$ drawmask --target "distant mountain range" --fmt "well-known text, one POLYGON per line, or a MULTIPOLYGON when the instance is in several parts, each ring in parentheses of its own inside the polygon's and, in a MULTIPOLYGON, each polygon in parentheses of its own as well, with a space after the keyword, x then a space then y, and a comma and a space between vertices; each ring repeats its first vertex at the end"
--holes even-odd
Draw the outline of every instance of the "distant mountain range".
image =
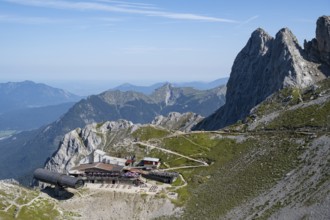
POLYGON ((81 97, 65 91, 61 89, 54 88, 47 85, 30 81, 24 81, 22 82, 16 82, 0 83, 0 114, 3 113, 15 110, 36 107, 42 107, 51 105, 55 105, 69 102, 73 102, 80 101, 81 97))
MULTIPOLYGON (((136 122, 148 120, 155 114, 164 114, 172 110, 185 111, 204 111, 223 98, 226 87, 203 91, 187 88, 176 88, 168 83, 148 95, 136 92, 107 91, 99 95, 91 96, 74 105, 65 115, 55 122, 38 130, 20 133, 10 138, 0 141, 0 178, 17 178, 21 180, 27 179, 33 170, 44 165, 50 170, 65 171, 76 165, 79 160, 97 149, 101 149, 113 155, 136 155, 139 159, 147 156, 159 158, 168 170, 182 174, 170 189, 162 189, 158 197, 144 193, 129 194, 107 190, 85 189, 84 199, 57 201, 70 212, 58 211, 63 217, 78 216, 84 219, 94 219, 111 216, 117 219, 194 219, 330 219, 330 165, 330 77, 330 16, 322 16, 317 20, 316 38, 309 42, 305 41, 304 48, 300 47, 296 38, 288 28, 281 29, 274 38, 261 29, 254 30, 247 44, 236 57, 229 80, 226 104, 205 119, 198 115, 190 113, 183 114, 172 113, 165 117, 157 116, 150 125, 135 124, 125 120, 112 121, 117 118, 132 117, 136 122), (164 210, 165 204, 172 204, 165 209, 168 212, 159 214, 159 210, 164 210), (90 212, 90 204, 96 204, 94 212, 90 212), (195 131, 190 133, 190 128, 196 124, 195 131), (52 152, 47 164, 42 164, 52 152), (152 206, 157 201, 163 205, 152 206), (131 211, 125 207, 134 207, 131 211)), ((36 199, 29 201, 30 193, 22 188, 10 186, 0 182, 1 205, 11 214, 0 212, 4 217, 34 213, 36 199), (18 201, 24 201, 24 205, 12 203, 13 197, 18 201), (28 212, 19 211, 24 206, 28 212)), ((52 204, 52 210, 57 210, 56 206, 52 204)))
MULTIPOLYGON (((21 131, 35 129, 52 122, 56 120, 71 108, 75 102, 79 101, 82 97, 73 94, 47 85, 30 81, 24 81, 22 82, 16 82, 0 83, 0 99, 1 103, 0 110, 0 130, 12 130, 21 131)), ((168 85, 168 83, 159 83, 149 86, 137 86, 129 84, 124 84, 113 89, 109 90, 110 91, 118 90, 124 92, 139 92, 148 96, 164 85, 168 85)), ((214 88, 218 86, 226 84, 228 78, 224 78, 209 82, 192 82, 171 84, 171 87, 176 88, 185 87, 196 88, 203 90, 214 88)), ((190 107, 181 106, 180 112, 184 112, 186 109, 200 114, 206 116, 212 113, 215 109, 212 107, 201 108, 198 110, 190 103, 190 107)), ((127 119, 128 118, 133 121, 138 117, 133 115, 133 113, 129 113, 120 117, 127 119)), ((141 120, 138 122, 146 122, 153 119, 156 114, 151 114, 148 120, 141 120)), ((204 92, 192 91, 190 92, 193 93, 200 94, 204 92)), ((219 103, 215 101, 214 106, 218 106, 219 103)), ((119 115, 112 117, 116 119, 119 118, 119 115)), ((176 110, 177 106, 172 109, 176 110)), ((163 112, 168 113, 165 109, 163 112)), ((190 90, 186 88, 185 91, 190 90)), ((159 112, 157 109, 155 112, 159 112)), ((141 117, 145 118, 146 116, 141 117)))
MULTIPOLYGON (((199 90, 207 90, 212 89, 219 86, 226 85, 227 82, 229 78, 221 78, 210 82, 197 82, 199 81, 193 82, 172 83, 169 83, 174 87, 190 87, 199 90)), ((140 92, 144 94, 149 95, 153 92, 158 88, 166 84, 168 84, 168 82, 164 82, 162 83, 158 83, 148 86, 139 86, 127 83, 121 85, 109 90, 117 90, 125 92, 128 91, 140 92)))
POLYGON ((165 84, 149 95, 137 92, 107 91, 98 95, 93 95, 81 100, 72 107, 60 118, 47 126, 31 132, 23 132, 10 138, 0 141, 0 161, 3 161, 0 165, 1 172, 0 179, 7 178, 16 178, 21 180, 26 175, 31 174, 32 170, 43 165, 43 164, 56 150, 64 134, 78 127, 83 127, 87 124, 95 122, 100 123, 106 121, 112 121, 120 119, 125 119, 137 123, 151 123, 157 115, 165 115, 174 111, 179 113, 192 112, 205 116, 209 115, 225 103, 226 86, 222 86, 209 90, 198 90, 191 88, 181 88, 175 87, 170 84, 165 84), (20 152, 18 155, 13 152, 20 152), (1 151, 6 151, 3 155, 1 151))
MULTIPOLYGON (((330 137, 329 133, 330 121, 330 16, 321 16, 317 22, 316 37, 311 41, 305 41, 304 48, 300 47, 296 38, 289 29, 283 28, 273 38, 260 28, 253 32, 246 45, 236 57, 229 80, 226 104, 209 117, 203 119, 193 116, 187 118, 182 115, 171 114, 165 118, 159 117, 149 126, 135 126, 127 121, 109 122, 88 125, 84 128, 78 128, 65 135, 58 150, 50 160, 46 167, 51 170, 64 171, 75 165, 79 159, 96 149, 101 149, 113 154, 133 154, 141 158, 148 156, 160 158, 168 170, 175 170, 181 173, 184 179, 180 188, 175 188, 177 184, 172 185, 171 192, 178 193, 177 200, 171 198, 171 203, 180 204, 180 214, 175 213, 170 216, 161 216, 160 219, 243 219, 330 219, 330 137), (167 153, 160 153, 160 149, 188 155, 203 164, 197 168, 182 157, 174 158, 167 153), (194 124, 202 120, 195 128, 198 131, 185 133, 177 132, 173 135, 173 129, 181 130, 191 119, 194 124), (170 131, 156 126, 167 127, 170 131), (212 132, 206 130, 218 130, 212 132)), ((168 88, 162 87, 148 97, 160 104, 165 109, 178 100, 174 92, 168 93, 168 88)), ((109 95, 104 94, 102 102, 115 103, 122 111, 126 108, 139 112, 140 108, 129 106, 120 102, 116 103, 109 95)), ((97 210, 108 209, 108 202, 114 201, 107 196, 97 203, 107 205, 97 210)), ((127 219, 136 218, 138 210, 125 215, 127 219)), ((114 210, 108 210, 107 214, 118 213, 124 208, 120 207, 114 210)), ((153 212, 147 205, 139 209, 143 212, 153 212)), ((84 210, 90 211, 90 199, 84 210)), ((80 205, 76 210, 80 212, 84 209, 80 205)))
POLYGON ((164 84, 163 86, 157 89, 151 95, 146 95, 142 93, 130 91, 122 92, 117 90, 113 91, 109 91, 96 95, 90 96, 76 104, 64 117, 65 118, 65 123, 75 121, 75 126, 83 126, 88 123, 122 119, 130 120, 134 123, 149 123, 158 115, 166 115, 170 112, 193 112, 201 115, 206 116, 214 112, 217 108, 225 103, 225 99, 224 98, 226 90, 225 86, 218 87, 210 90, 198 90, 191 88, 187 88, 175 87, 170 84, 164 84))
POLYGON ((81 99, 81 97, 60 89, 54 88, 47 85, 30 81, 25 81, 21 82, 16 82, 0 83, 0 130, 14 130, 19 131, 35 129, 52 122, 58 119, 63 114, 68 111, 73 104, 81 99))

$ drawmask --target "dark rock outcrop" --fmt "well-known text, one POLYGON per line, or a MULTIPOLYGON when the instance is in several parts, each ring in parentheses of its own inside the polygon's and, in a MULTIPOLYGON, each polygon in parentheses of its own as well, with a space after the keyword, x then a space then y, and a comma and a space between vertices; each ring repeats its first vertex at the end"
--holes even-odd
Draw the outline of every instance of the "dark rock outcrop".
POLYGON ((324 68, 324 59, 328 59, 326 53, 328 47, 329 37, 329 17, 320 17, 317 23, 317 38, 310 43, 304 43, 308 46, 309 50, 303 50, 298 43, 296 38, 289 29, 285 28, 280 30, 274 38, 268 35, 265 31, 260 28, 253 32, 245 47, 239 53, 234 62, 229 80, 227 85, 226 104, 214 113, 195 126, 193 130, 214 130, 222 128, 243 119, 249 114, 251 109, 276 91, 285 87, 294 87, 303 88, 312 84, 326 77, 328 68, 324 68))
POLYGON ((329 53, 330 51, 330 17, 328 16, 323 16, 319 18, 317 22, 316 37, 318 44, 318 48, 321 53, 326 52, 324 53, 329 53))
MULTIPOLYGON (((313 61, 323 63, 326 65, 330 66, 330 16, 321 16, 317 21, 316 36, 317 37, 308 42, 306 41, 305 40, 304 45, 305 50, 308 58, 309 59, 313 61)), ((326 74, 330 75, 328 71, 326 74)))

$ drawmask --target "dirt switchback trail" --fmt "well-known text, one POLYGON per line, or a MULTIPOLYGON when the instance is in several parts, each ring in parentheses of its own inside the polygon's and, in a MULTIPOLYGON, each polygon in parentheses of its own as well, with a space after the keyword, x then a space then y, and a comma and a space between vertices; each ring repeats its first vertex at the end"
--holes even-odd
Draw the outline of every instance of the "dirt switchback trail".
MULTIPOLYGON (((141 142, 133 142, 133 144, 140 144, 140 145, 148 147, 152 149, 157 149, 167 153, 182 157, 192 161, 197 162, 203 164, 200 166, 210 166, 204 161, 198 160, 181 154, 167 149, 161 148, 156 146, 141 142)), ((199 167, 197 166, 190 166, 193 167, 199 167)), ((184 166, 187 167, 189 166, 184 166)), ((171 169, 170 167, 169 169, 171 169)))

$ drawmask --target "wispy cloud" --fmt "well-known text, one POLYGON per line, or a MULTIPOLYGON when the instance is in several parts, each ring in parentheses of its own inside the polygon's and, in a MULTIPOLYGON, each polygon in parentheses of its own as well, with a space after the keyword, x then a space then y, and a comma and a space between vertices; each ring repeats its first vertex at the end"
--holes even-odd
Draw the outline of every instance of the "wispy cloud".
POLYGON ((260 16, 257 15, 253 16, 242 22, 241 25, 247 24, 253 21, 254 20, 258 19, 259 17, 260 16))
POLYGON ((211 22, 218 22, 233 23, 237 23, 237 21, 229 19, 201 15, 188 13, 180 13, 151 9, 152 5, 145 5, 142 3, 130 3, 126 2, 116 1, 107 0, 99 1, 99 3, 83 1, 77 2, 68 1, 42 0, 4 0, 7 2, 18 4, 38 7, 42 7, 62 9, 78 10, 85 11, 87 10, 102 11, 131 14, 137 14, 147 16, 161 17, 165 18, 183 20, 189 20, 211 22))
POLYGON ((36 25, 51 24, 55 24, 67 22, 68 20, 59 19, 55 19, 43 17, 33 17, 21 16, 4 14, 0 14, 0 23, 16 23, 25 24, 36 25))
POLYGON ((95 20, 114 23, 116 22, 119 22, 124 20, 123 18, 113 17, 94 17, 91 19, 95 20))
POLYGON ((256 16, 253 16, 243 21, 239 22, 238 26, 235 28, 239 28, 255 20, 259 18, 259 15, 254 15, 256 16))
POLYGON ((119 5, 117 6, 124 7, 132 8, 145 9, 158 10, 159 8, 152 4, 142 3, 130 2, 114 0, 97 0, 98 2, 109 3, 114 3, 119 5))

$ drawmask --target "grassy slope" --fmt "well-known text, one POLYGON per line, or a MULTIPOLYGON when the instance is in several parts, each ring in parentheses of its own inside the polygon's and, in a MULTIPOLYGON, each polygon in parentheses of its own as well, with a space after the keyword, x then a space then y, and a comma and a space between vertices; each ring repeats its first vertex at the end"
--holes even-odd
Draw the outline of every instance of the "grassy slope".
POLYGON ((319 104, 317 102, 313 103, 313 100, 322 98, 330 94, 330 79, 325 79, 315 86, 302 90, 295 88, 286 88, 274 95, 268 100, 259 105, 255 112, 259 116, 267 115, 275 111, 280 111, 280 115, 274 120, 271 123, 267 124, 265 128, 269 130, 294 130, 303 128, 310 129, 326 130, 330 124, 330 104, 328 100, 319 104), (294 107, 300 104, 298 108, 294 107), (306 103, 309 105, 304 105, 306 103))
POLYGON ((221 143, 213 149, 212 156, 215 162, 212 166, 204 170, 197 170, 194 172, 193 179, 197 176, 203 181, 194 181, 189 190, 192 197, 188 202, 185 217, 193 216, 196 217, 208 216, 208 218, 215 218, 225 214, 234 207, 241 204, 249 198, 270 187, 296 165, 299 152, 296 146, 285 137, 278 139, 278 137, 266 136, 256 136, 244 142, 239 144, 233 142, 221 143), (207 175, 211 178, 206 179, 207 175), (203 183, 204 179, 208 180, 203 183))
MULTIPOLYGON (((305 136, 294 134, 289 134, 281 133, 275 134, 269 133, 252 135, 246 140, 240 143, 233 140, 233 135, 228 136, 211 133, 193 133, 185 135, 181 135, 174 137, 164 137, 159 144, 163 147, 194 158, 203 160, 208 162, 211 166, 191 169, 184 169, 178 170, 184 177, 188 184, 186 187, 178 189, 179 199, 173 202, 179 206, 185 205, 186 209, 183 217, 189 220, 192 216, 195 218, 213 219, 224 215, 233 208, 258 195, 262 192, 270 188, 286 174, 300 163, 299 156, 305 151, 295 142, 298 140, 304 140, 305 136)), ((186 165, 198 165, 184 159, 180 159, 153 149, 150 153, 150 155, 162 158, 170 167, 174 167, 186 165)))
MULTIPOLYGON (((266 134, 255 135, 240 143, 235 142, 233 135, 221 135, 213 133, 203 132, 159 138, 157 145, 188 156, 208 162, 211 166, 191 169, 184 169, 178 170, 184 177, 188 184, 187 186, 178 190, 179 195, 179 199, 173 202, 179 206, 186 205, 186 211, 184 217, 188 219, 192 216, 203 218, 215 218, 224 214, 234 207, 240 204, 249 198, 259 194, 262 191, 272 186, 298 163, 298 156, 303 152, 295 142, 295 140, 304 137, 282 135, 280 138, 278 135, 266 134)), ((164 153, 158 150, 151 150, 148 155, 159 157, 171 167, 176 167, 186 165, 198 165, 198 163, 164 153)), ((149 129, 148 138, 144 139, 152 142, 152 133, 149 129)))
POLYGON ((137 139, 141 141, 145 141, 154 138, 152 139, 156 139, 164 137, 170 134, 170 132, 164 129, 156 128, 152 126, 144 126, 137 130, 138 131, 133 132, 132 136, 137 139))
MULTIPOLYGON (((293 132, 298 128, 313 127, 313 132, 324 131, 329 126, 328 121, 323 121, 329 117, 329 101, 319 105, 313 105, 288 111, 287 109, 303 101, 307 101, 330 88, 329 80, 325 81, 316 91, 284 90, 266 102, 260 105, 256 112, 260 116, 284 109, 276 119, 265 126, 266 130, 259 128, 253 132, 244 133, 245 126, 237 125, 242 129, 240 134, 231 133, 225 134, 210 132, 191 133, 182 135, 173 135, 168 131, 150 126, 142 127, 131 135, 138 140, 147 142, 182 154, 190 157, 208 162, 211 166, 178 170, 189 184, 177 190, 179 197, 174 203, 180 206, 185 205, 184 219, 219 219, 235 207, 242 205, 251 199, 270 189, 289 172, 294 168, 302 165, 306 162, 299 157, 304 154, 313 137, 293 132), (282 101, 292 94, 289 101, 282 101)), ((196 165, 199 164, 175 155, 168 154, 156 149, 152 150, 140 145, 133 146, 142 154, 161 158, 168 167, 177 167, 187 165, 196 165)), ((51 219, 59 215, 58 211, 51 212, 54 203, 37 199, 29 208, 22 208, 20 212, 29 219, 32 215, 34 220, 40 216, 49 215, 51 219)), ((15 214, 16 207, 12 206, 7 213, 0 211, 0 218, 9 219, 15 214)), ((282 206, 275 204, 259 218, 266 218, 282 206)), ((315 186, 320 188, 329 182, 329 178, 321 178, 315 186)), ((10 204, 2 202, 0 208, 2 210, 10 204)), ((32 195, 36 197, 37 193, 33 191, 32 195)), ((12 195, 6 195, 11 200, 12 195)), ((0 195, 6 193, 1 190, 0 195)), ((10 201, 5 199, 0 201, 10 201)))
MULTIPOLYGON (((322 135, 330 125, 330 102, 326 101, 321 104, 312 104, 296 108, 291 108, 300 103, 307 103, 328 94, 330 87, 330 79, 320 83, 316 89, 309 88, 303 91, 295 88, 291 89, 284 89, 267 101, 260 105, 256 112, 259 117, 280 110, 280 115, 264 127, 248 133, 244 133, 246 126, 238 124, 239 128, 248 140, 238 143, 232 139, 228 139, 225 134, 220 137, 213 133, 190 134, 183 136, 164 138, 162 142, 162 146, 177 152, 207 161, 212 166, 192 169, 185 169, 180 171, 188 183, 187 187, 179 189, 179 200, 175 203, 186 206, 183 218, 188 219, 216 219, 223 216, 235 207, 241 205, 273 187, 278 181, 283 179, 292 169, 304 166, 306 162, 301 157, 315 137, 322 135), (312 136, 295 132, 297 129, 301 129, 314 132, 312 136)), ((265 219, 285 205, 278 203, 273 205, 258 218, 265 219)), ((316 180, 314 191, 326 186, 329 182, 328 174, 316 180)), ((292 197, 284 201, 291 202, 292 197)), ((233 126, 233 130, 238 130, 233 126)))

